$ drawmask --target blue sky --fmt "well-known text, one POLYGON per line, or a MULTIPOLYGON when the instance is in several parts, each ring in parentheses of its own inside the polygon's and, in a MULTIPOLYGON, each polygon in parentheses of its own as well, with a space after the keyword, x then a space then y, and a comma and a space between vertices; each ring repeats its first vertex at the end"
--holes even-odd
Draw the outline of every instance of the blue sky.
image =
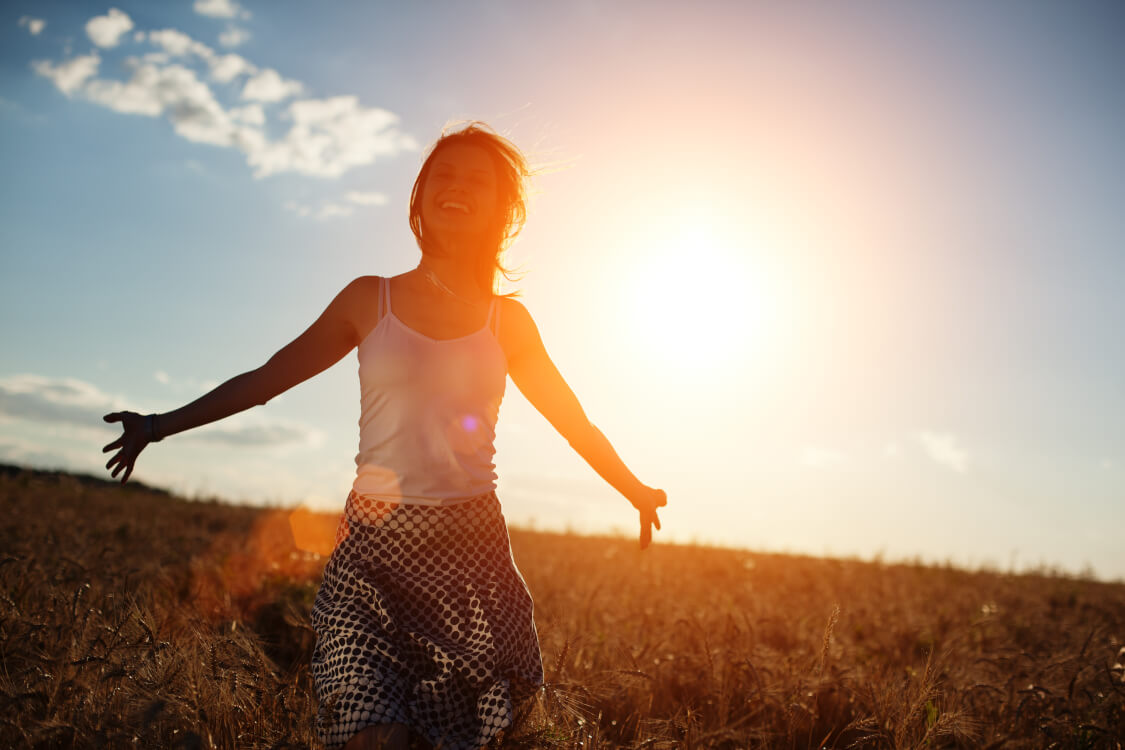
MULTIPOLYGON (((1125 211, 1124 13, 1116 3, 767 4, 763 3, 251 3, 5 3, 0 20, 0 460, 96 472, 112 433, 97 423, 105 410, 168 410, 262 361, 303 329, 353 276, 408 271, 419 257, 404 216, 424 147, 453 119, 481 118, 511 137, 540 165, 528 225, 510 260, 526 272, 519 286, 553 356, 591 415, 642 479, 670 491, 663 536, 781 550, 1029 567, 1042 563, 1124 578, 1125 396, 1125 211)), ((339 508, 352 478, 358 411, 353 357, 249 414, 151 447, 135 476, 188 494, 339 508)), ((510 387, 497 440, 500 489, 509 520, 543 527, 632 533, 632 513, 510 387)))

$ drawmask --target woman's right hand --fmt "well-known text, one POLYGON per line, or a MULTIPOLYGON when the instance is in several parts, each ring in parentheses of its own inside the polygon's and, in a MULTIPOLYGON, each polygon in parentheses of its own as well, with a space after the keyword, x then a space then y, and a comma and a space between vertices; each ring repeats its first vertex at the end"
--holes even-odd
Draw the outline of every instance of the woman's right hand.
POLYGON ((124 431, 118 439, 106 445, 103 449, 103 453, 117 449, 117 453, 110 458, 106 465, 107 470, 111 470, 111 475, 114 479, 123 469, 122 484, 127 481, 133 470, 137 457, 150 441, 146 433, 144 416, 130 411, 109 413, 102 418, 108 423, 121 422, 124 431))

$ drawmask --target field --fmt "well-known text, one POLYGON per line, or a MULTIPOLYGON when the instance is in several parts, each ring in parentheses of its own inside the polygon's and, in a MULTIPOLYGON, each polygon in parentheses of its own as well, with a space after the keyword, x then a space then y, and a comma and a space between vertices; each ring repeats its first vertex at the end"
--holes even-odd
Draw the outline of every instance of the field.
MULTIPOLYGON (((1047 573, 1035 575, 765 554, 691 546, 656 545, 642 554, 633 540, 581 537, 512 529, 513 550, 534 599, 548 685, 504 739, 502 747, 771 748, 1121 748, 1125 730, 1125 586, 1047 573)), ((307 667, 314 636, 306 624, 333 518, 183 500, 143 486, 124 487, 95 479, 2 467, 0 485, 0 747, 284 748, 317 746, 311 728, 316 705, 307 667)))

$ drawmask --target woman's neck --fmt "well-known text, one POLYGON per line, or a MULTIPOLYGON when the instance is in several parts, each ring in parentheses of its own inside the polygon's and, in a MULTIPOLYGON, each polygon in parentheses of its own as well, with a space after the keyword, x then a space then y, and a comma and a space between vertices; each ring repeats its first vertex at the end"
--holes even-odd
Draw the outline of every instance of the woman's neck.
POLYGON ((440 291, 467 304, 474 304, 482 300, 482 292, 476 278, 471 264, 465 262, 455 255, 451 257, 427 255, 424 254, 418 267, 423 277, 440 291))

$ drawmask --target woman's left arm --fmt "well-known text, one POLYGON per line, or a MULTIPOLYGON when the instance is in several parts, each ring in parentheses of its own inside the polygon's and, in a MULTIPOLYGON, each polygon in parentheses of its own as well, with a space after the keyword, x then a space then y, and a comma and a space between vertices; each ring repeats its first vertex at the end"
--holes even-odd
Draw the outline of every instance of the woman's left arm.
POLYGON ((600 476, 627 498, 640 514, 640 541, 642 549, 650 544, 652 526, 659 530, 660 522, 655 509, 667 503, 665 491, 646 486, 628 469, 603 433, 589 421, 578 400, 546 352, 536 325, 525 307, 515 300, 507 299, 502 302, 500 339, 508 360, 509 373, 514 383, 528 400, 600 476))

